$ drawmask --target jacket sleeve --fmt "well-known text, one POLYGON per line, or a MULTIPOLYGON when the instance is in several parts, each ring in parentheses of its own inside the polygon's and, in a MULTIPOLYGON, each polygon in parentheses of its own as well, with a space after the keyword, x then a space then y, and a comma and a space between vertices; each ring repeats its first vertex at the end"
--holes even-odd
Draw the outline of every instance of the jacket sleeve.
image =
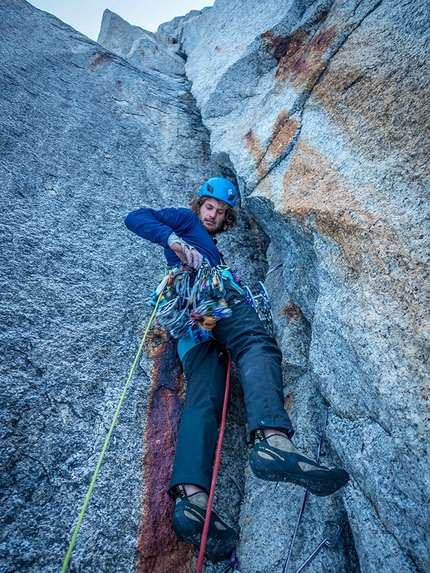
POLYGON ((132 212, 126 217, 124 222, 128 229, 143 238, 167 248, 167 241, 170 234, 174 231, 180 236, 183 231, 195 224, 196 215, 191 211, 187 209, 180 209, 168 208, 157 210, 146 208, 141 208, 132 212))

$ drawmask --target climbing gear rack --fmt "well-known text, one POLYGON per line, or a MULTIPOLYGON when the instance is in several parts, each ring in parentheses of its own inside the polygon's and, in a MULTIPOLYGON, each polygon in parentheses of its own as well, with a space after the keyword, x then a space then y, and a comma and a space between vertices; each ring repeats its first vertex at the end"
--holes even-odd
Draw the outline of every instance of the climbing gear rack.
POLYGON ((198 271, 187 269, 184 265, 170 269, 157 288, 152 294, 152 304, 154 304, 159 294, 163 292, 159 308, 156 314, 156 319, 161 326, 165 327, 173 338, 179 339, 189 336, 197 342, 203 342, 210 339, 211 331, 219 320, 232 314, 225 299, 226 287, 232 288, 241 294, 246 296, 248 302, 256 312, 270 336, 276 336, 275 328, 269 295, 262 282, 259 283, 260 291, 256 296, 225 264, 213 268, 206 259, 198 271))
POLYGON ((171 269, 152 295, 154 301, 159 291, 165 289, 156 317, 159 324, 165 327, 173 338, 183 338, 189 335, 198 342, 202 342, 210 338, 210 332, 218 320, 232 314, 225 300, 225 290, 221 272, 206 261, 197 272, 189 270, 183 266, 171 269))

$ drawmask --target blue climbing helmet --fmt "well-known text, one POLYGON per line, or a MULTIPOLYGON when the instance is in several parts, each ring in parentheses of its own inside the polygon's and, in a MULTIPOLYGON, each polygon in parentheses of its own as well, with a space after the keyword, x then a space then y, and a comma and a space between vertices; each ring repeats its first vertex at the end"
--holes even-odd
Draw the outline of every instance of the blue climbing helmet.
POLYGON ((233 184, 225 178, 216 177, 208 180, 203 184, 199 192, 199 196, 203 196, 212 197, 233 207, 235 206, 237 198, 237 190, 233 184))

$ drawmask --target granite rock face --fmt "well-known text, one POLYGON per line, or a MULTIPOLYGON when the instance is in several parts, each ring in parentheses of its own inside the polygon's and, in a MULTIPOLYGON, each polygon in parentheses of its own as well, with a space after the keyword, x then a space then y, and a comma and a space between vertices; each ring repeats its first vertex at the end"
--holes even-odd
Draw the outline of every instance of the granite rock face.
MULTIPOLYGON (((1 332, 1 373, 2 483, 0 559, 2 572, 29 571, 36 572, 59 571, 76 521, 149 314, 148 296, 162 277, 164 266, 160 249, 129 233, 123 223, 124 216, 140 206, 185 206, 207 176, 229 173, 210 161, 209 136, 202 123, 186 78, 181 74, 139 69, 56 19, 21 0, 7 0, 1 4, 0 108, 1 136, 0 174, 2 191, 1 332)), ((142 461, 147 414, 155 368, 149 352, 138 368, 123 406, 72 557, 71 571, 132 571, 138 558, 136 547, 139 534, 144 485, 142 461)), ((246 244, 256 240, 248 221, 242 221, 246 244)), ((264 250, 254 255, 262 279, 264 250)), ((246 259, 250 250, 245 244, 239 250, 246 259)))
MULTIPOLYGON (((335 549, 325 548, 306 570, 356 573, 424 572, 429 570, 428 349, 430 337, 428 279, 428 133, 429 41, 428 4, 403 0, 287 1, 217 0, 213 7, 174 19, 152 34, 105 11, 98 44, 21 0, 5 0, 0 9, 2 28, 0 119, 2 126, 1 180, 3 191, 2 239, 5 255, 2 262, 2 412, 4 477, 2 571, 58 571, 149 311, 145 300, 163 271, 159 249, 127 234, 121 219, 142 203, 155 207, 184 205, 206 176, 219 173, 237 179, 244 216, 238 233, 220 240, 221 248, 251 284, 264 277, 271 296, 284 358, 285 405, 296 427, 295 444, 314 456, 327 418, 321 461, 344 466, 351 474, 350 484, 328 499, 309 496, 288 569, 295 571, 323 537, 325 520, 339 521, 344 531, 335 549)), ((193 571, 196 556, 159 538, 146 543, 139 510, 151 513, 150 450, 144 450, 144 438, 157 422, 156 392, 166 393, 160 371, 176 372, 162 338, 154 335, 128 394, 73 556, 71 570, 115 572, 138 570, 156 573, 193 571)), ((235 377, 216 505, 224 517, 241 526, 239 554, 241 573, 281 572, 304 493, 296 486, 263 483, 246 468, 244 412, 239 379, 235 377)), ((206 573, 215 573, 220 568, 206 563, 206 573)))
POLYGON ((183 57, 177 54, 178 48, 177 42, 170 41, 168 36, 152 33, 137 26, 131 26, 119 16, 109 10, 105 10, 98 39, 99 43, 109 50, 122 57, 137 67, 159 71, 165 74, 181 75, 185 74, 183 57))
MULTIPOLYGON (((422 96, 428 89, 429 22, 426 13, 428 5, 398 1, 276 2, 232 2, 218 0, 210 13, 197 22, 199 36, 183 48, 188 56, 186 67, 203 120, 210 131, 213 155, 233 166, 248 207, 270 237, 272 254, 284 264, 271 290, 279 308, 288 301, 298 306, 311 328, 307 374, 329 408, 328 442, 353 477, 343 497, 362 571, 427 571, 430 566, 428 530, 429 500, 428 424, 429 420, 428 375, 429 316, 428 107, 422 96)), ((306 394, 300 394, 298 381, 294 403, 298 430, 306 431, 306 394)), ((252 555, 242 543, 243 561, 251 568, 252 555)), ((250 487, 248 497, 251 503, 257 497, 250 487)), ((339 566, 325 565, 325 570, 340 570, 339 566)))

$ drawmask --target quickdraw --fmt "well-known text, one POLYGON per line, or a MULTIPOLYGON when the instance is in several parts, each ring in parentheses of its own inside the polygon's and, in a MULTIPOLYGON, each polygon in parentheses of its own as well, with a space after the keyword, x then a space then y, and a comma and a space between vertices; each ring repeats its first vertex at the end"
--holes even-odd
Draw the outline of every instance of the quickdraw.
POLYGON ((247 300, 257 313, 267 332, 270 336, 275 337, 276 335, 276 327, 273 316, 269 294, 261 281, 259 281, 260 293, 257 295, 253 295, 252 291, 246 285, 246 292, 247 300))

